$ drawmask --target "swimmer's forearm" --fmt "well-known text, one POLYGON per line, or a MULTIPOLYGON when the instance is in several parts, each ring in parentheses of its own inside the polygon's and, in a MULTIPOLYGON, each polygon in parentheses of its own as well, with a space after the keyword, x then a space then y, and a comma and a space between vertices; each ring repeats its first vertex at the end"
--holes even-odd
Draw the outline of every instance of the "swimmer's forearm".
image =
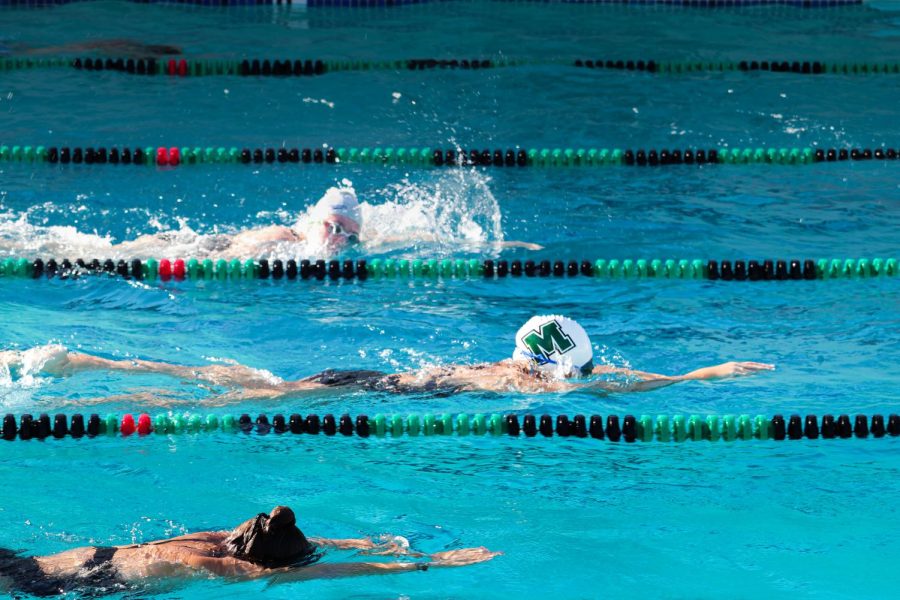
POLYGON ((308 540, 315 545, 320 546, 342 549, 370 549, 376 546, 370 538, 358 538, 336 539, 308 537, 308 540))
POLYGON ((359 554, 378 556, 399 556, 422 557, 427 555, 410 549, 408 540, 400 536, 382 535, 377 542, 371 538, 332 539, 322 538, 307 538, 315 545, 347 550, 360 550, 359 554))
POLYGON ((608 374, 622 375, 628 379, 624 382, 608 381, 601 381, 590 384, 594 388, 612 392, 638 392, 649 391, 675 384, 683 380, 683 376, 669 376, 660 374, 604 365, 597 365, 592 371, 593 375, 608 374))
POLYGON ((609 392, 641 392, 650 391, 671 385, 683 380, 677 376, 673 377, 657 375, 652 378, 621 382, 598 381, 589 383, 578 387, 609 392))
POLYGON ((92 355, 75 352, 69 352, 67 356, 67 363, 66 367, 70 372, 79 371, 102 370, 133 372, 142 372, 166 374, 178 377, 184 377, 196 369, 179 365, 138 359, 112 360, 92 355))
POLYGON ((654 390, 684 381, 705 381, 751 375, 761 371, 774 370, 773 364, 746 361, 742 362, 729 361, 723 364, 700 368, 682 375, 669 376, 604 366, 597 367, 593 370, 593 374, 608 373, 620 373, 630 377, 636 377, 637 381, 631 381, 620 384, 603 382, 596 386, 610 391, 632 391, 637 392, 654 390))
POLYGON ((328 579, 372 575, 387 575, 420 570, 427 570, 423 563, 409 562, 395 562, 391 563, 369 562, 360 562, 358 563, 321 563, 299 568, 290 569, 273 575, 271 579, 272 583, 284 583, 314 579, 328 579))
POLYGON ((734 361, 730 361, 722 364, 702 368, 692 371, 679 377, 681 381, 695 380, 708 380, 723 379, 735 377, 751 375, 763 371, 774 370, 775 366, 773 364, 747 361, 738 362, 734 361))

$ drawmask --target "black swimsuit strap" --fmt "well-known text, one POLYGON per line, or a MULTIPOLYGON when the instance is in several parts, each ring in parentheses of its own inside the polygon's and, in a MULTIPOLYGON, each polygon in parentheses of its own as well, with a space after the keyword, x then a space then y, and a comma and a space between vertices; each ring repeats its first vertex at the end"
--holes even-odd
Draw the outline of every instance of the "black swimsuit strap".
POLYGON ((52 577, 46 574, 38 563, 35 557, 25 557, 12 550, 0 548, 0 576, 9 579, 12 587, 10 591, 23 593, 38 597, 47 597, 59 595, 65 590, 65 581, 60 578, 52 577))
POLYGON ((87 572, 83 575, 52 576, 43 571, 35 557, 23 557, 10 550, 0 548, 0 575, 10 579, 14 590, 39 597, 56 596, 66 592, 73 591, 91 597, 119 592, 126 587, 126 582, 120 578, 112 560, 117 551, 116 547, 96 547, 92 557, 82 565, 87 572))
POLYGON ((89 569, 104 567, 110 564, 118 549, 115 547, 96 547, 93 556, 89 560, 84 563, 84 568, 89 569))

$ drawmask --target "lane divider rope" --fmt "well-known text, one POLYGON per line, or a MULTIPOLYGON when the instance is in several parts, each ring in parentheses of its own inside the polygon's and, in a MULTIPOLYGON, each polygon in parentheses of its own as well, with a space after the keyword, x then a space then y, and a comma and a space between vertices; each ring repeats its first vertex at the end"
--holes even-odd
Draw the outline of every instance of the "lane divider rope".
MULTIPOLYGON (((824 8, 833 8, 862 5, 864 0, 558 0, 550 3, 589 5, 639 5, 643 7, 686 8, 744 8, 767 7, 786 7, 807 9, 824 8)), ((170 5, 187 5, 220 7, 243 6, 305 5, 310 8, 387 8, 431 3, 431 0, 255 0, 131 0, 136 3, 170 5)), ((0 6, 34 8, 69 4, 85 0, 0 0, 0 6)), ((548 3, 547 0, 502 0, 498 3, 548 3)))
POLYGON ((601 59, 551 60, 535 60, 508 58, 474 58, 452 59, 420 58, 397 60, 226 59, 185 59, 70 57, 23 57, 0 58, 0 71, 8 71, 69 68, 96 74, 110 71, 136 75, 162 75, 184 77, 223 76, 283 77, 316 76, 338 72, 390 71, 479 70, 525 66, 565 66, 602 70, 642 72, 652 74, 676 74, 740 72, 764 72, 803 75, 900 75, 900 62, 840 62, 797 60, 686 61, 601 59))
POLYGON ((63 164, 163 166, 174 167, 181 165, 219 164, 372 164, 423 167, 539 167, 543 168, 570 167, 706 165, 711 164, 744 165, 752 164, 807 165, 826 162, 861 161, 894 161, 900 157, 900 150, 893 148, 740 148, 680 149, 535 148, 455 149, 433 149, 428 147, 290 148, 183 147, 63 147, 36 145, 0 145, 0 162, 63 164))
POLYGON ((0 260, 0 278, 63 279, 89 275, 105 275, 148 281, 217 280, 296 280, 362 280, 372 277, 387 279, 513 278, 528 277, 586 277, 600 279, 642 279, 646 278, 739 281, 790 281, 885 277, 896 277, 900 271, 897 258, 839 258, 776 260, 746 260, 654 259, 540 260, 446 259, 412 259, 304 260, 174 259, 88 260, 7 258, 0 260))
POLYGON ((90 416, 57 414, 51 419, 47 412, 35 417, 25 413, 17 420, 14 414, 4 415, 0 436, 6 441, 55 438, 127 437, 133 435, 229 432, 319 435, 347 437, 454 436, 570 437, 629 442, 744 441, 879 438, 900 436, 900 415, 890 414, 886 422, 882 414, 854 416, 826 414, 820 418, 814 415, 790 415, 786 422, 782 415, 693 415, 625 416, 620 420, 617 415, 602 416, 577 414, 572 417, 526 414, 521 416, 514 414, 428 414, 357 416, 327 414, 323 415, 277 414, 271 420, 263 413, 254 420, 250 415, 168 415, 126 414, 120 418, 114 414, 90 416))

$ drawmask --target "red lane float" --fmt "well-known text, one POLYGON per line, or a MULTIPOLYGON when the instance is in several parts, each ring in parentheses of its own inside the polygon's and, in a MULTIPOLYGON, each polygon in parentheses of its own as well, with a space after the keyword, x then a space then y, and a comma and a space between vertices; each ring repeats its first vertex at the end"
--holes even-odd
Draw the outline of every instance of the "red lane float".
POLYGON ((149 414, 144 413, 139 416, 137 427, 137 430, 140 435, 146 435, 152 433, 152 426, 151 419, 149 414))
POLYGON ((125 436, 131 435, 135 430, 135 424, 133 416, 130 414, 125 414, 122 419, 120 429, 121 433, 125 436))
POLYGON ((170 279, 172 275, 172 265, 169 259, 162 259, 159 263, 159 275, 161 279, 166 280, 170 279))

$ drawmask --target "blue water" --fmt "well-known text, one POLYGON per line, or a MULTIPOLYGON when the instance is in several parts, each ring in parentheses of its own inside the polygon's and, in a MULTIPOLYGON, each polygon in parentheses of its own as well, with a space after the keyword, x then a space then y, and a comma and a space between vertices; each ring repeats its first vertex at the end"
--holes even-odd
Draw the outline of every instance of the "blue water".
MULTIPOLYGON (((5 443, 0 463, 1 545, 43 554, 89 544, 123 544, 205 529, 227 528, 278 503, 294 506, 305 532, 329 538, 397 533, 425 552, 482 545, 505 554, 481 566, 384 577, 276 585, 197 579, 145 589, 162 597, 223 598, 264 592, 274 597, 508 597, 540 594, 567 597, 753 597, 789 593, 805 598, 894 597, 890 581, 899 554, 894 525, 900 492, 897 439, 617 445, 587 440, 479 438, 351 439, 302 436, 180 435, 139 438, 5 443)), ((654 8, 464 2, 411 6, 396 10, 210 9, 94 1, 44 10, 3 10, 2 43, 39 48, 110 37, 182 45, 189 57, 407 58, 524 57, 548 63, 486 72, 346 72, 312 79, 143 78, 72 71, 0 73, 0 142, 11 145, 258 146, 366 145, 523 147, 897 146, 896 78, 727 73, 672 77, 558 67, 549 62, 589 57, 721 60, 897 61, 900 15, 884 5, 813 11, 785 8, 697 11, 654 8)), ((496 412, 567 414, 865 414, 898 412, 899 279, 754 283, 524 279, 488 281, 242 282, 149 283, 83 277, 75 281, 0 280, 1 348, 21 349, 52 342, 108 357, 138 357, 192 365, 226 358, 296 379, 332 366, 398 371, 428 365, 501 360, 512 353, 514 331, 533 314, 559 312, 577 319, 591 335, 596 356, 644 370, 674 374, 732 359, 774 362, 776 372, 734 381, 685 384, 643 395, 468 394, 445 398, 352 392, 332 397, 208 407, 216 391, 160 377, 97 373, 6 383, 0 390, 3 412, 353 413, 496 412), (135 402, 127 396, 148 391, 174 405, 169 410, 135 402)), ((793 167, 760 166, 458 171, 372 166, 185 166, 175 169, 74 165, 0 164, 0 252, 5 256, 119 256, 108 244, 162 231, 211 233, 293 221, 330 186, 347 179, 379 216, 384 234, 402 234, 417 225, 390 217, 411 212, 434 221, 442 240, 368 247, 381 256, 499 256, 490 243, 500 238, 541 243, 544 251, 504 250, 504 259, 897 257, 900 202, 895 163, 874 161, 793 167), (459 238, 459 222, 481 225, 474 244, 459 238)), ((325 560, 355 559, 333 552, 325 560)))

